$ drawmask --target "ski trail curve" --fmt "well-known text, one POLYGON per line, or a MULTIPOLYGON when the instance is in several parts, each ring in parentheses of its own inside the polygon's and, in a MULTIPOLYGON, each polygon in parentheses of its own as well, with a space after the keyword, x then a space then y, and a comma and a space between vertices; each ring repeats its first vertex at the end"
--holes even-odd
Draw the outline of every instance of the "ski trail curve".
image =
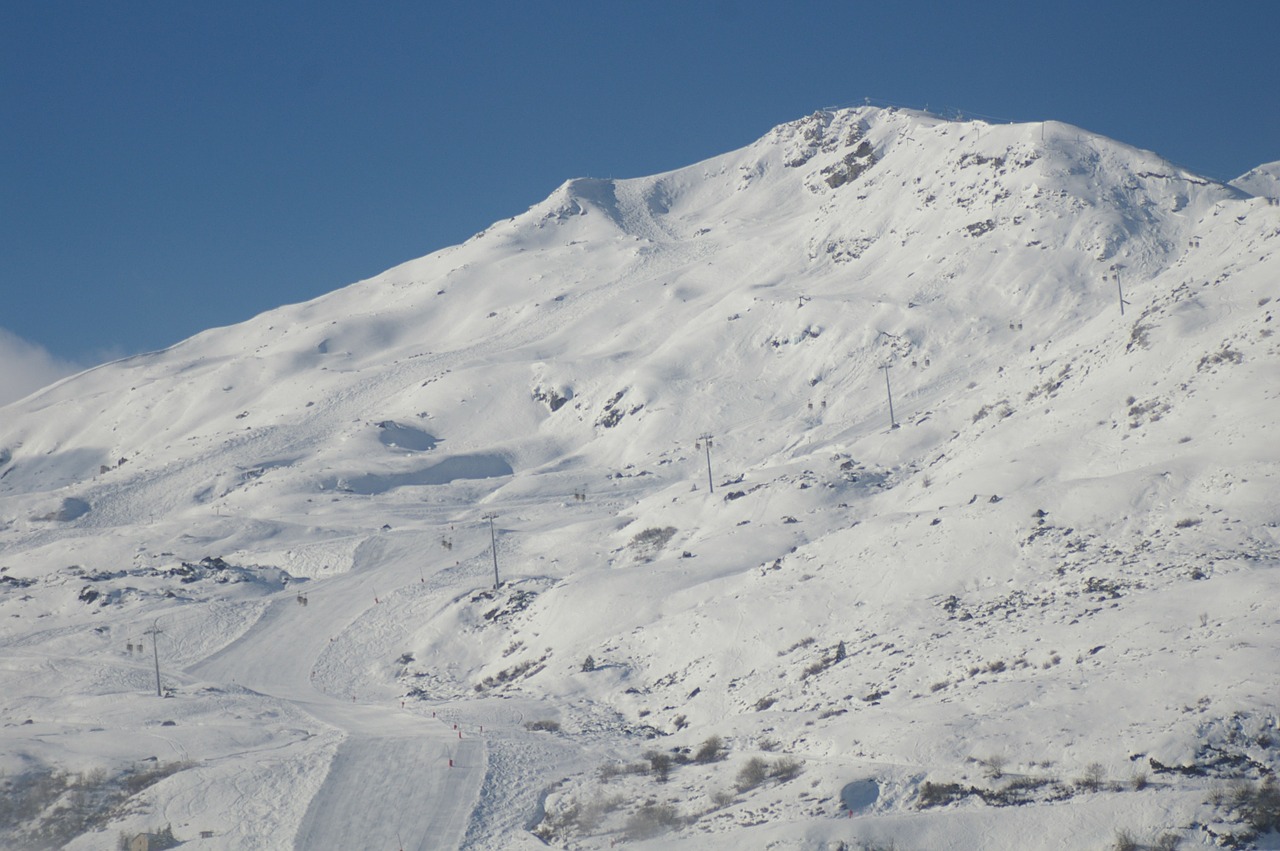
POLYGON ((321 722, 344 733, 321 788, 311 800, 292 844, 264 837, 264 846, 307 850, 329 848, 378 848, 422 851, 460 847, 484 778, 487 756, 482 739, 462 739, 449 725, 393 706, 350 703, 319 691, 311 683, 311 670, 333 636, 359 617, 371 595, 361 574, 347 574, 312 586, 307 607, 298 605, 292 593, 274 599, 249 631, 206 659, 187 668, 189 674, 202 679, 236 684, 289 703, 321 722))

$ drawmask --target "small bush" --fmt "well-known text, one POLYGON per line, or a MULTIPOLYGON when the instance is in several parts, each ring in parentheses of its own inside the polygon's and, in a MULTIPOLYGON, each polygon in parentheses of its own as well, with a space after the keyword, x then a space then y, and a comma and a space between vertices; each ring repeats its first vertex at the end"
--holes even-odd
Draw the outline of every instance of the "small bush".
POLYGON ((712 735, 703 742, 695 753, 693 758, 696 762, 704 764, 718 761, 724 758, 727 750, 720 736, 712 735))
POLYGON ((638 533, 633 537, 628 546, 645 560, 649 560, 670 541, 677 531, 675 527, 651 527, 638 533))
POLYGON ((997 780, 1003 778, 1006 761, 1004 757, 999 755, 993 755, 985 759, 979 760, 980 764, 984 766, 986 776, 990 779, 997 780))
POLYGON ((741 793, 757 787, 768 778, 769 770, 767 763, 759 757, 752 757, 739 771, 736 778, 736 787, 741 793))
POLYGON ((651 770, 655 778, 659 782, 666 782, 669 778, 672 765, 672 757, 668 754, 657 751, 649 751, 644 756, 649 762, 651 770))
POLYGON ((1098 791, 1102 786, 1105 779, 1105 769, 1101 764, 1095 762, 1086 767, 1084 774, 1077 782, 1080 787, 1089 791, 1098 791))
POLYGON ((984 796, 984 798, 1002 799, 1010 803, 1024 803, 1028 799, 1028 795, 1042 789, 1056 785, 1057 781, 1052 778, 1023 776, 1010 779, 1002 789, 998 790, 990 796, 984 796))
POLYGON ((1259 786, 1255 794, 1251 814, 1251 825, 1260 833, 1280 830, 1280 789, 1277 785, 1274 775, 1268 775, 1259 786))
POLYGON ((823 659, 812 663, 805 668, 802 673, 802 680, 821 673, 825 671, 829 666, 823 659))
POLYGON ((527 659, 509 668, 504 669, 497 674, 485 677, 481 682, 475 684, 474 691, 480 692, 515 680, 520 677, 531 676, 540 672, 545 667, 546 655, 538 659, 527 659))
POLYGON ((1116 838, 1113 847, 1116 851, 1138 851, 1141 847, 1130 831, 1124 829, 1116 830, 1116 838))
POLYGON ((1259 785, 1243 782, 1233 787, 1227 797, 1227 803, 1230 810, 1257 834, 1280 830, 1280 788, 1277 784, 1274 776, 1268 776, 1259 785))
POLYGON ((785 782, 793 779, 798 776, 802 771, 802 765, 798 760, 792 757, 787 756, 779 758, 770 771, 772 777, 780 782, 785 782))
POLYGON ((544 719, 526 722, 524 726, 531 731, 559 732, 561 728, 559 722, 549 719, 544 719))
POLYGON ((647 804, 638 810, 627 820, 624 830, 627 840, 639 841, 655 837, 679 826, 681 821, 678 811, 671 804, 647 804))
POLYGON ((917 799, 917 808, 924 809, 943 805, 964 799, 975 792, 972 788, 955 783, 938 783, 927 781, 921 784, 917 799))
POLYGON ((801 640, 784 650, 778 652, 779 657, 786 655, 798 649, 801 649, 815 643, 816 639, 812 637, 808 637, 801 640))

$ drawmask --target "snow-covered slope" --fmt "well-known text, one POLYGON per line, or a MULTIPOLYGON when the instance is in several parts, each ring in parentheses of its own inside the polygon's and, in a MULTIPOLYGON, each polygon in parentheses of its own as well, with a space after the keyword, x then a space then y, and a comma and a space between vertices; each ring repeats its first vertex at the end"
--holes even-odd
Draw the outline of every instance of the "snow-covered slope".
POLYGON ((1280 161, 1264 164, 1253 169, 1230 183, 1232 185, 1252 195, 1269 198, 1275 201, 1280 199, 1280 161))
POLYGON ((66 847, 101 847, 103 832, 170 824, 205 847, 540 847, 600 848, 622 839, 647 847, 850 847, 893 841, 901 848, 1097 848, 1128 830, 1142 842, 1247 833, 1241 804, 1212 803, 1223 777, 1257 780, 1276 766, 1278 499, 1276 289, 1280 210, 1248 186, 1210 182, 1147 153, 1064 124, 994 125, 873 108, 810 115, 732 153, 653 178, 568 181, 541 204, 467 241, 321 298, 75 376, 5 409, 0 420, 0 595, 5 772, 33 787, 38 766, 117 772, 145 757, 183 760, 111 818, 82 824, 66 847), (156 698, 146 630, 155 628, 169 700, 156 698))

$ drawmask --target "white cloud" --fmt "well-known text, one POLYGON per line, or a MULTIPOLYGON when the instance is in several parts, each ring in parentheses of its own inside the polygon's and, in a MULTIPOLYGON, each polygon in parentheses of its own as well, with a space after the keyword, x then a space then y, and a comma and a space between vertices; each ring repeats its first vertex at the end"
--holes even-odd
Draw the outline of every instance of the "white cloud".
POLYGON ((0 407, 22 398, 38 389, 80 370, 75 364, 56 358, 40 346, 24 340, 6 329, 0 327, 0 407))

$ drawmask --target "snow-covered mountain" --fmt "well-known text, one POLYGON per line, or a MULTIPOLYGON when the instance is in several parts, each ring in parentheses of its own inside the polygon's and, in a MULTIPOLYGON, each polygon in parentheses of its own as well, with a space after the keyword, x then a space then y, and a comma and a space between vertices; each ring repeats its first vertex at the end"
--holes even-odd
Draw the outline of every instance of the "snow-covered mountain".
POLYGON ((91 849, 123 832, 165 827, 200 848, 605 848, 616 842, 651 848, 1097 848, 1116 842, 1260 842, 1279 813, 1261 782, 1280 764, 1276 725, 1280 522, 1276 308, 1280 212, 1254 181, 1217 184, 1145 152, 1061 123, 996 125, 869 108, 817 114, 777 128, 750 146, 671 173, 630 180, 570 180, 533 208, 454 246, 315 300, 83 373, 0 410, 0 698, 11 845, 91 849))

